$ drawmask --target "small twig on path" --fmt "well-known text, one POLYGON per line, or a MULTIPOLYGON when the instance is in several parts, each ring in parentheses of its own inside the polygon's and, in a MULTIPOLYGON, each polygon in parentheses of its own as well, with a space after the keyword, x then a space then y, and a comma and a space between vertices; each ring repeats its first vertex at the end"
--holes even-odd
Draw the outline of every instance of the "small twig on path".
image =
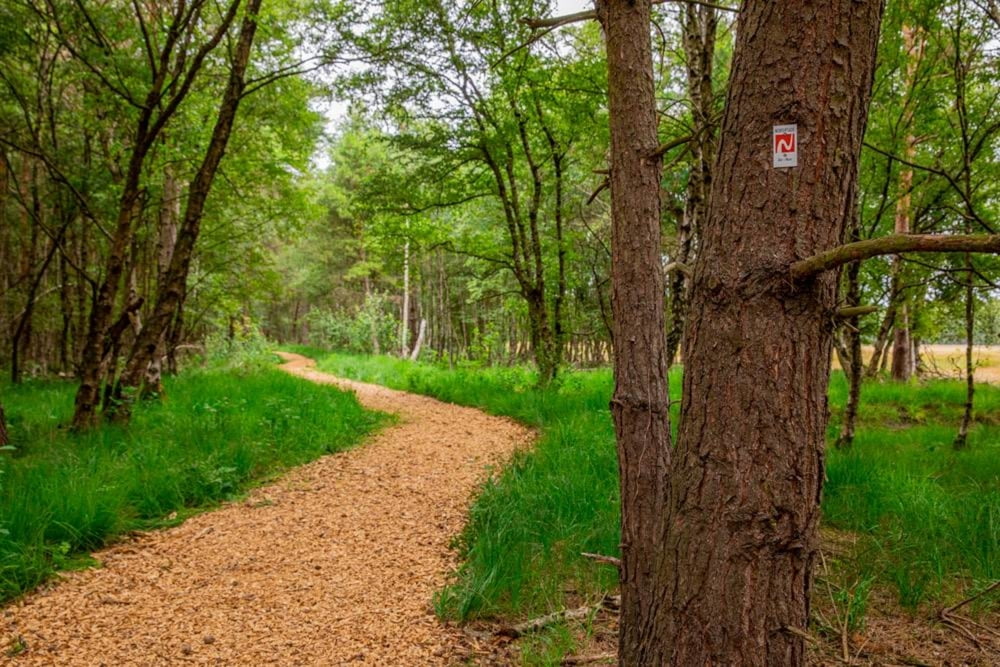
POLYGON ((617 660, 617 654, 613 653, 604 653, 590 656, 568 656, 562 660, 561 665, 565 666, 590 664, 598 662, 617 660))
POLYGON ((954 605, 941 609, 938 616, 942 623, 970 641, 978 649, 982 650, 983 644, 969 626, 979 629, 1000 638, 1000 632, 980 624, 972 619, 956 613, 962 607, 1000 588, 1000 580, 997 580, 980 592, 961 601, 954 605))
POLYGON ((527 634, 536 632, 554 623, 571 620, 581 620, 602 609, 615 610, 620 606, 620 596, 605 596, 598 604, 591 606, 585 606, 574 609, 560 611, 549 614, 512 626, 505 627, 496 631, 495 635, 517 638, 527 634))
POLYGON ((939 615, 943 616, 947 616, 952 614, 962 607, 974 601, 979 598, 984 596, 999 588, 1000 588, 1000 580, 997 580, 989 586, 975 595, 971 596, 948 608, 942 609, 939 615))

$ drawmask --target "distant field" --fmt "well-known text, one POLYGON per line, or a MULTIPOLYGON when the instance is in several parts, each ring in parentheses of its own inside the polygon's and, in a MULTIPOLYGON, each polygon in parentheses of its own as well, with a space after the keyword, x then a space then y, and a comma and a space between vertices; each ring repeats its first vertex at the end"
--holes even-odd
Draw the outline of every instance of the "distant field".
MULTIPOLYGON (((922 345, 920 349, 924 362, 933 373, 945 377, 960 377, 964 375, 965 361, 965 346, 960 344, 936 344, 934 345, 922 345)), ((975 346, 974 351, 976 366, 975 377, 977 381, 995 383, 1000 383, 1000 346, 975 346)), ((873 346, 863 346, 863 353, 866 363, 870 360, 873 352, 873 346)), ((840 366, 836 355, 833 357, 833 367, 839 370, 840 366)))

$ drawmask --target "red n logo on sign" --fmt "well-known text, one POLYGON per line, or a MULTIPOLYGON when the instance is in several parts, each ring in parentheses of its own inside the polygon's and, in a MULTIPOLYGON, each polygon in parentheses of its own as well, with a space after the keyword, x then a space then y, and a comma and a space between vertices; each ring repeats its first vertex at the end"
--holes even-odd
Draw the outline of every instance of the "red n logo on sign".
POLYGON ((796 151, 795 142, 795 133, 783 133, 774 135, 775 145, 774 150, 778 153, 792 153, 796 151))

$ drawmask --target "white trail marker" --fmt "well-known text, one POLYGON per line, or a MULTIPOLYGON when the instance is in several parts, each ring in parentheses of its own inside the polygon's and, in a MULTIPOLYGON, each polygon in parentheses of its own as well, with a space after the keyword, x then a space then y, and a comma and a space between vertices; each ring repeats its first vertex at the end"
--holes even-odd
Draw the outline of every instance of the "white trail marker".
POLYGON ((797 124, 791 124, 789 125, 779 125, 773 126, 773 166, 775 169, 797 167, 798 163, 798 149, 797 124))

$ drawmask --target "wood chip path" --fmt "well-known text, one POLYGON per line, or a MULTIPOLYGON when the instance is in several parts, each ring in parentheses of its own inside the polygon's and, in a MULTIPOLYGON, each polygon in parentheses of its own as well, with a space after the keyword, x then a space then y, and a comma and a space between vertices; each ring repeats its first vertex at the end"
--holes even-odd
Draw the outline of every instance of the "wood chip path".
POLYGON ((95 555, 104 567, 65 574, 61 580, 4 608, 2 620, 6 643, 20 636, 27 648, 19 655, 0 659, 14 665, 338 665, 342 664, 443 665, 461 661, 463 639, 460 631, 441 624, 432 613, 431 601, 458 563, 449 545, 464 523, 470 498, 488 470, 532 439, 531 432, 515 423, 474 410, 368 384, 340 380, 312 369, 312 361, 297 355, 285 355, 284 370, 309 380, 352 389, 365 407, 398 414, 401 422, 382 431, 358 449, 325 457, 291 472, 274 484, 254 490, 246 500, 192 518, 174 529, 143 534, 95 555))

